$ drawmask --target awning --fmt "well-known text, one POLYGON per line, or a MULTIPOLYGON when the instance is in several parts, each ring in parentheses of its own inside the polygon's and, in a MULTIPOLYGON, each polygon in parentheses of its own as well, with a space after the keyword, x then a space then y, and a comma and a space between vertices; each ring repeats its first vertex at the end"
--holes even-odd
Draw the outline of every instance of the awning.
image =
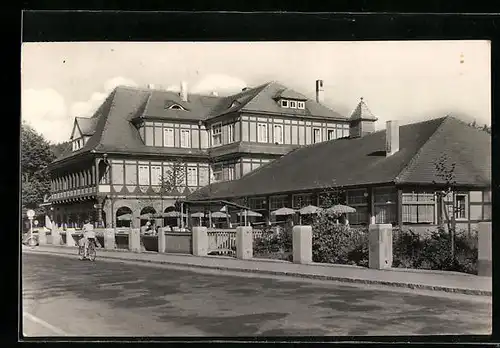
POLYGON ((132 214, 124 214, 119 216, 118 215, 117 220, 122 221, 131 221, 132 219, 132 214))

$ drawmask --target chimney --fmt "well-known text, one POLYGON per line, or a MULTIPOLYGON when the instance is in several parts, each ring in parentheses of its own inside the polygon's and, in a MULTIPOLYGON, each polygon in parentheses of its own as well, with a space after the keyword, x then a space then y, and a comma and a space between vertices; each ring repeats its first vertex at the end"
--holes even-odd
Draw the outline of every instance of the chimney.
POLYGON ((316 80, 316 102, 321 103, 323 103, 324 99, 324 95, 323 80, 316 80))
POLYGON ((386 124, 386 156, 390 156, 399 151, 399 128, 398 121, 387 121, 386 124))
POLYGON ((180 95, 182 101, 187 102, 188 100, 188 91, 187 82, 183 81, 181 82, 180 95))

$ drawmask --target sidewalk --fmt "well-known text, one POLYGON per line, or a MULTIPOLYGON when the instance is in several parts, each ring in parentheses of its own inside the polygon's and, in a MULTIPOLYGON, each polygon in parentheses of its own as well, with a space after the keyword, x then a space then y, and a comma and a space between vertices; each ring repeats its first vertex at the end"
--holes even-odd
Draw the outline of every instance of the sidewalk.
MULTIPOLYGON (((199 257, 191 255, 177 254, 161 254, 154 252, 133 253, 126 250, 106 250, 99 248, 96 253, 98 258, 106 258, 165 264, 188 267, 217 269, 244 272, 292 276, 355 283, 373 284, 420 289, 452 292, 486 296, 492 296, 492 277, 483 277, 455 272, 434 271, 399 269, 377 270, 354 266, 312 263, 305 265, 283 261, 256 259, 250 260, 241 260, 230 257, 215 256, 199 257)), ((44 245, 33 248, 23 248, 23 252, 64 254, 77 256, 76 247, 44 245)))

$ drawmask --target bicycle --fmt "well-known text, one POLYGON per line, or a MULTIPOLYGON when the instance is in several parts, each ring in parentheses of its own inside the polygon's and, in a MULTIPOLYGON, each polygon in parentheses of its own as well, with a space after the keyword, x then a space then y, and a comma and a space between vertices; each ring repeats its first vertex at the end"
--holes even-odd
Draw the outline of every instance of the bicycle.
POLYGON ((83 245, 79 245, 79 250, 78 254, 83 260, 87 259, 91 261, 95 261, 96 255, 96 248, 94 239, 93 238, 89 241, 88 252, 88 257, 84 257, 84 252, 85 246, 83 245))

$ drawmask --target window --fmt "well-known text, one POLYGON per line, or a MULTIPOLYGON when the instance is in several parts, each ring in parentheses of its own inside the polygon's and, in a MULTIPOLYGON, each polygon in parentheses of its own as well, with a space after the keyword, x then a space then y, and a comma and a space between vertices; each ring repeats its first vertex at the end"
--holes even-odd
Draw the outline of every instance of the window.
POLYGON ((187 180, 187 182, 188 186, 198 186, 197 173, 197 167, 188 167, 187 180))
POLYGON ((208 185, 209 181, 209 172, 208 167, 200 167, 199 170, 199 185, 202 186, 208 185))
POLYGON ((312 194, 297 194, 292 196, 292 207, 295 209, 299 209, 306 206, 311 205, 312 205, 312 194))
POLYGON ((316 128, 314 128, 313 131, 313 142, 316 143, 321 142, 321 133, 320 129, 316 128))
POLYGON ((357 211, 354 213, 349 213, 348 216, 349 223, 354 225, 359 224, 368 224, 368 195, 366 189, 357 189, 355 190, 350 190, 346 192, 346 199, 347 205, 354 207, 357 211))
POLYGON ((336 139, 335 134, 335 130, 329 129, 327 131, 327 138, 328 140, 332 140, 336 139))
POLYGON ((186 110, 183 107, 177 104, 174 104, 170 106, 169 109, 178 110, 186 110))
POLYGON ((283 126, 281 125, 274 125, 274 142, 278 144, 283 144, 283 126))
POLYGON ((304 101, 300 101, 296 104, 298 104, 298 109, 305 109, 305 103, 304 101))
POLYGON ((212 172, 212 176, 213 182, 219 182, 223 180, 223 176, 222 167, 223 166, 217 165, 213 167, 212 172))
POLYGON ((267 131, 268 129, 267 124, 259 123, 258 126, 258 142, 268 142, 268 138, 267 131))
POLYGON ((403 223, 434 223, 435 219, 435 197, 433 193, 420 192, 416 193, 412 192, 410 193, 403 193, 402 198, 402 215, 403 223))
POLYGON ((455 200, 455 218, 458 219, 467 219, 467 195, 465 194, 457 194, 455 200))
POLYGON ((124 173, 123 164, 112 164, 111 170, 112 174, 112 184, 115 185, 123 185, 124 181, 123 182, 123 177, 124 173))
POLYGON ((343 129, 343 133, 342 136, 345 137, 349 137, 350 131, 349 133, 349 129, 343 129))
POLYGON ((164 135, 164 139, 163 139, 165 148, 166 147, 174 147, 174 129, 172 128, 164 128, 163 131, 164 135))
POLYGON ((347 198, 346 196, 347 205, 364 205, 368 203, 367 197, 368 197, 367 193, 365 189, 360 189, 356 190, 351 190, 347 191, 347 198))
POLYGON ((296 101, 290 101, 289 104, 290 106, 288 107, 293 108, 297 108, 297 104, 296 101))
POLYGON ((388 223, 394 223, 397 221, 396 214, 396 192, 395 188, 389 187, 384 187, 380 188, 374 188, 374 205, 375 223, 379 223, 383 224, 388 223))
POLYGON ((139 185, 141 185, 146 186, 150 184, 149 170, 149 166, 147 165, 140 165, 139 168, 139 185))
POLYGON ((190 146, 190 130, 185 129, 181 129, 181 135, 180 144, 182 148, 189 148, 190 146))
POLYGON ((219 124, 213 125, 212 128, 212 145, 215 146, 221 145, 222 141, 222 128, 220 122, 219 124))
POLYGON ((137 167, 134 163, 134 165, 125 165, 125 181, 126 185, 136 185, 137 183, 137 167))
POLYGON ((288 108, 288 101, 286 100, 281 100, 281 106, 285 108, 288 108))
POLYGON ((145 135, 146 145, 149 146, 153 146, 153 139, 154 135, 153 131, 153 127, 149 126, 145 127, 145 129, 146 134, 145 135))
POLYGON ((231 143, 235 141, 235 124, 233 123, 228 125, 228 143, 231 143))
POLYGON ((160 185, 161 178, 162 174, 161 170, 161 166, 151 166, 151 185, 156 186, 160 185))
POLYGON ((270 202, 269 200, 270 208, 271 210, 275 210, 280 208, 285 207, 288 205, 288 198, 285 194, 284 196, 274 196, 270 197, 270 202))
POLYGON ((248 203, 249 207, 254 210, 265 209, 265 198, 261 198, 254 197, 250 198, 249 197, 248 203))

